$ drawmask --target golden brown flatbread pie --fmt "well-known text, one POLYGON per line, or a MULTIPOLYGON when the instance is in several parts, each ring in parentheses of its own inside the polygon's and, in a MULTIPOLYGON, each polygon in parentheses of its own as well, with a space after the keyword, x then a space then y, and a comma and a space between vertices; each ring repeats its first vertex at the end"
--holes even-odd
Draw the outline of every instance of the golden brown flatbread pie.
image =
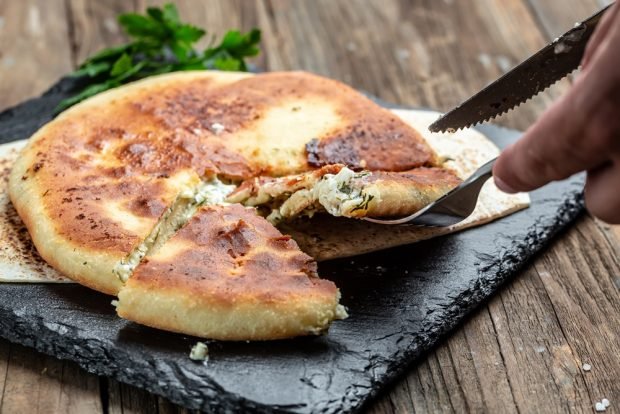
POLYGON ((317 279, 312 260, 267 221, 239 204, 258 207, 257 212, 275 222, 317 212, 347 217, 399 215, 415 211, 455 186, 462 177, 456 169, 447 167, 422 135, 399 117, 337 81, 301 72, 278 72, 262 74, 199 71, 157 76, 106 92, 73 107, 35 133, 15 163, 9 179, 9 194, 42 257, 59 272, 93 289, 119 296, 118 314, 128 319, 178 332, 223 339, 269 339, 323 332, 333 320, 343 317, 338 291, 332 283, 317 279), (238 247, 248 256, 238 261, 238 247))

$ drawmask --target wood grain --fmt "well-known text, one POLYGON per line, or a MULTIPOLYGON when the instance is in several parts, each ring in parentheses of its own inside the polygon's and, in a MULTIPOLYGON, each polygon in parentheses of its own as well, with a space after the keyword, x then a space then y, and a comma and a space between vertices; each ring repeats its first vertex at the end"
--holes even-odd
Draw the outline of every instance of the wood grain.
POLYGON ((10 344, 6 341, 0 341, 0 410, 1 406, 2 397, 4 394, 5 387, 8 368, 8 363, 10 355, 10 344))
MULTIPOLYGON (((70 58, 71 52, 65 4, 60 1, 0 1, 0 80, 0 108, 5 108, 29 97, 38 95, 58 79, 72 69, 70 58)), ((12 413, 31 412, 62 412, 66 413, 101 412, 98 378, 88 374, 72 363, 63 362, 2 340, 0 344, 0 388, 2 392, 0 412, 12 413)))
POLYGON ((89 56, 106 47, 121 44, 126 40, 118 24, 117 19, 118 14, 136 10, 134 2, 125 0, 92 1, 84 0, 69 0, 67 4, 67 17, 69 22, 72 51, 71 57, 73 66, 77 66, 89 56))
POLYGON ((605 6, 613 2, 613 0, 589 0, 573 2, 569 8, 561 2, 557 2, 540 0, 528 0, 533 15, 538 21, 539 25, 549 39, 553 39, 571 28, 575 23, 583 20, 605 6))
POLYGON ((41 93, 60 77, 71 70, 69 34, 67 29, 65 4, 60 0, 26 0, 22 1, 0 0, 0 78, 0 110, 41 93))
POLYGON ((65 362, 40 354, 36 353, 29 349, 13 344, 11 347, 0 408, 0 412, 7 413, 73 413, 77 414, 90 412, 94 413, 103 411, 99 396, 99 385, 97 377, 88 375, 73 363, 65 362))
MULTIPOLYGON (((367 406, 368 412, 387 413, 433 412, 592 412, 594 403, 605 397, 612 401, 611 413, 620 399, 620 342, 620 267, 618 260, 620 230, 585 216, 495 297, 381 397, 367 406), (582 363, 592 364, 592 371, 583 372, 582 363)), ((255 25, 263 29, 263 53, 256 63, 267 70, 303 69, 336 78, 392 102, 447 110, 510 68, 577 21, 603 5, 608 0, 574 0, 559 2, 548 0, 352 0, 348 1, 224 0, 178 0, 180 15, 219 36, 232 27, 247 30, 255 25)), ((84 0, 15 2, 0 0, 0 108, 36 94, 95 50, 123 41, 113 17, 121 11, 142 10, 148 5, 165 2, 111 0, 94 2, 84 0), (40 31, 27 23, 33 6, 43 15, 40 31), (45 32, 46 48, 40 47, 41 31, 45 32)), ((162 399, 110 379, 99 379, 73 366, 0 341, 1 412, 47 412, 172 413, 188 412, 162 399), (28 388, 31 398, 19 396, 28 388)), ((567 79, 495 122, 524 130, 571 84, 567 79)))
MULTIPOLYGON (((558 316, 556 308, 566 293, 562 288, 549 289, 555 285, 567 289, 580 282, 578 274, 562 271, 575 265, 569 261, 557 258, 566 242, 562 240, 536 262, 555 260, 555 273, 544 272, 542 278, 536 270, 531 268, 490 302, 486 310, 481 310, 463 327, 464 335, 470 342, 464 343, 458 332, 429 356, 429 361, 443 354, 458 352, 442 368, 441 378, 450 378, 456 371, 460 376, 460 381, 451 386, 436 381, 435 388, 447 387, 445 394, 450 395, 456 403, 440 411, 455 412, 467 411, 504 412, 516 411, 537 412, 592 411, 595 402, 610 395, 617 401, 618 385, 598 393, 591 390, 609 382, 609 377, 596 380, 593 375, 582 373, 580 360, 581 354, 565 331, 572 319, 558 316), (463 353, 481 370, 474 372, 464 369, 458 358, 463 353), (491 331, 497 340, 481 342, 482 333, 491 331), (490 404, 510 402, 511 398, 515 401, 513 406, 491 407, 490 404), (511 394, 506 393, 506 378, 511 394), (472 384, 482 384, 472 390, 472 384), (498 351, 501 358, 497 360, 498 351)), ((535 51, 541 41, 547 42, 551 33, 567 21, 581 19, 584 5, 573 14, 564 12, 560 18, 553 18, 548 9, 539 11, 537 19, 546 16, 549 33, 541 28, 538 36, 532 35, 531 25, 517 20, 512 23, 515 32, 503 34, 507 39, 524 31, 518 27, 527 27, 530 34, 530 53, 535 51)), ((556 96, 568 87, 568 81, 551 88, 549 97, 544 96, 530 109, 530 102, 511 114, 517 116, 516 126, 524 127, 556 96), (526 110, 532 110, 532 118, 519 118, 526 110)), ((602 347, 608 350, 618 348, 614 340, 601 338, 586 320, 577 325, 588 347, 602 347)), ((584 290, 574 299, 582 303, 589 300, 606 301, 606 306, 615 307, 620 303, 617 286, 607 286, 605 299, 596 297, 591 291, 584 290)), ((575 252, 587 257, 600 250, 605 258, 614 257, 613 243, 607 236, 608 245, 597 248, 588 240, 583 240, 575 252)), ((577 229, 587 227, 583 234, 597 234, 596 241, 603 237, 603 232, 592 227, 593 220, 587 217, 577 225, 577 229)), ((390 407, 399 407, 398 388, 377 404, 377 411, 382 412, 388 399, 390 407)), ((419 393, 434 400, 421 406, 433 412, 441 400, 442 391, 433 394, 419 393)), ((614 267, 601 267, 596 270, 599 276, 615 277, 618 273, 614 267)), ((407 383, 414 382, 426 369, 423 364, 406 378, 407 383)), ((618 331, 620 324, 616 319, 603 322, 607 329, 618 331)), ((498 19, 505 32, 510 25, 507 21, 522 13, 506 15, 505 22, 498 19)), ((597 363, 606 366, 606 359, 600 355, 597 363)), ((589 14, 599 6, 590 3, 589 14)), ((606 377, 609 371, 597 374, 606 377)), ((470 33, 462 33, 466 39, 470 33)), ((610 383, 618 384, 617 378, 610 383)), ((547 5, 557 3, 543 2, 547 5)))

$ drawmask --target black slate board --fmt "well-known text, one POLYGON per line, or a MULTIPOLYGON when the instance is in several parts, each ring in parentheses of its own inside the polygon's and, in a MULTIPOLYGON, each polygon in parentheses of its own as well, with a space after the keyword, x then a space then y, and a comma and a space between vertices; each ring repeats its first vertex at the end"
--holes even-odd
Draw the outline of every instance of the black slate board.
MULTIPOLYGON (((489 297, 505 282, 518 274, 518 270, 558 232, 576 218, 583 209, 582 191, 583 177, 579 176, 566 181, 550 185, 531 194, 532 204, 530 208, 482 227, 427 241, 354 258, 321 263, 320 275, 336 282, 343 294, 343 303, 349 308, 349 320, 335 322, 327 336, 263 343, 209 343, 210 359, 205 363, 195 363, 188 358, 189 349, 197 339, 143 327, 117 318, 110 303, 112 298, 76 285, 40 285, 0 284, 0 335, 8 340, 26 345, 59 358, 73 360, 92 373, 109 376, 160 395, 188 408, 232 412, 244 411, 339 412, 356 411, 464 319, 468 313, 489 297)), ((40 98, 31 100, 0 114, 0 143, 26 138, 40 126, 52 118, 54 105, 76 87, 76 80, 63 79, 40 98)), ((479 128, 502 148, 519 137, 518 132, 489 125, 479 128)))

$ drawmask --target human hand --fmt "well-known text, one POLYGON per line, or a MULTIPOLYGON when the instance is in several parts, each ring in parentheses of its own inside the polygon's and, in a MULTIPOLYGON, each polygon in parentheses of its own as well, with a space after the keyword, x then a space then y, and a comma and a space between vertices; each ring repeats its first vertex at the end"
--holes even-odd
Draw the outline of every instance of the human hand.
POLYGON ((570 91, 555 103, 529 128, 521 139, 503 152, 495 164, 493 172, 497 187, 508 193, 533 190, 552 181, 564 179, 580 171, 587 171, 585 190, 586 206, 592 214, 610 223, 620 223, 620 8, 618 2, 608 10, 588 43, 582 63, 582 70, 570 91))

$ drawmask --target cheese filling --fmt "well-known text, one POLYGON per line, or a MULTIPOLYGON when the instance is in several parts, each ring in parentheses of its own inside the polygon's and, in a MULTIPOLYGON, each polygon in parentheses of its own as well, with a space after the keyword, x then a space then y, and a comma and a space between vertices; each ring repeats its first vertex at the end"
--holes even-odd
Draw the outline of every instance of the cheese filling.
POLYGON ((225 199, 235 188, 235 186, 225 184, 216 178, 207 181, 203 181, 193 189, 185 190, 178 195, 171 207, 167 209, 149 235, 124 259, 119 262, 112 271, 125 284, 135 269, 146 255, 156 251, 193 217, 199 207, 203 205, 226 204, 225 199))
POLYGON ((305 188, 294 192, 279 206, 273 208, 266 219, 275 225, 284 219, 302 215, 311 216, 318 211, 325 211, 334 216, 356 217, 365 215, 372 200, 379 201, 378 194, 372 194, 366 188, 366 183, 363 178, 369 176, 371 172, 361 172, 357 173, 348 168, 344 167, 336 174, 326 174, 310 188, 305 188))
POLYGON ((337 216, 356 216, 355 212, 367 210, 370 202, 375 196, 370 194, 364 190, 364 185, 360 179, 371 174, 368 172, 363 172, 357 173, 345 167, 337 175, 327 174, 317 183, 313 189, 313 196, 330 215, 337 216))

